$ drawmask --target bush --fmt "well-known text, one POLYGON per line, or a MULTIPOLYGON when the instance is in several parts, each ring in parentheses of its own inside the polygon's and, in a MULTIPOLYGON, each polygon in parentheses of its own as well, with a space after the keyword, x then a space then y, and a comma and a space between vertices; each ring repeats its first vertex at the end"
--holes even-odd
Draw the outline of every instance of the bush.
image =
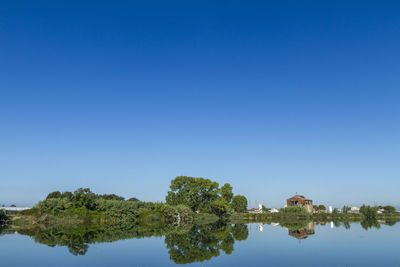
POLYGON ((8 220, 8 217, 3 209, 0 209, 0 224, 1 224, 8 220))
POLYGON ((307 210, 303 207, 291 206, 287 206, 289 207, 282 208, 278 211, 281 213, 289 213, 304 214, 308 214, 307 210))
POLYGON ((118 223, 122 225, 127 224, 131 224, 138 221, 140 216, 140 219, 147 222, 156 220, 171 221, 191 221, 193 218, 193 212, 187 207, 182 205, 172 206, 165 204, 159 203, 141 202, 136 199, 127 201, 120 197, 114 194, 98 195, 91 192, 88 188, 84 189, 80 188, 73 193, 68 192, 62 193, 57 191, 49 194, 45 200, 39 202, 36 207, 26 212, 25 215, 34 215, 38 218, 40 215, 75 216, 81 219, 89 220, 96 219, 105 220, 112 223, 118 223))

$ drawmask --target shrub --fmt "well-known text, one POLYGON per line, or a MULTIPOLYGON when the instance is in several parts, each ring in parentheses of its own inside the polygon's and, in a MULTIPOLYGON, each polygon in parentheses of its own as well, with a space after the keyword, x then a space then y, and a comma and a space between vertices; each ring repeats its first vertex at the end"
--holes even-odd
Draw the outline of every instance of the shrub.
POLYGON ((282 208, 278 211, 281 213, 291 213, 302 214, 306 214, 308 213, 306 209, 303 207, 291 206, 287 206, 289 207, 282 208))
POLYGON ((3 223, 8 220, 8 217, 3 209, 0 209, 0 224, 3 223))

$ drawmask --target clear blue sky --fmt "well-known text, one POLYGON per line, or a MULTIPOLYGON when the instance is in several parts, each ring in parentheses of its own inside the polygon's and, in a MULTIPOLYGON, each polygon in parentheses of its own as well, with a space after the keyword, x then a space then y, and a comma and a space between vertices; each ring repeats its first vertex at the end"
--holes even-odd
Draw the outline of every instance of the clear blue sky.
POLYGON ((113 193, 148 201, 163 201, 171 179, 179 175, 211 178, 221 183, 229 182, 237 193, 268 206, 282 206, 286 198, 298 192, 320 203, 340 206, 344 204, 400 204, 400 3, 396 1, 95 1, 17 1, 7 0, 0 4, 0 204, 33 205, 53 190, 70 191, 80 187, 89 187, 96 193, 113 193))

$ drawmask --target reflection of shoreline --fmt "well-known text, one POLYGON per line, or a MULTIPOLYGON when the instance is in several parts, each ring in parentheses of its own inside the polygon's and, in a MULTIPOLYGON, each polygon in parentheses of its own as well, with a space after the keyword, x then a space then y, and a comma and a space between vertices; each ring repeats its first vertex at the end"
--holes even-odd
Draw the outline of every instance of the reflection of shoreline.
MULTIPOLYGON (((31 236, 38 243, 45 244, 51 247, 58 246, 63 246, 68 248, 71 254, 76 255, 85 255, 91 244, 97 243, 112 242, 120 240, 158 236, 165 236, 164 241, 171 259, 176 263, 188 263, 205 261, 220 255, 223 252, 228 255, 233 252, 235 242, 246 240, 249 233, 247 224, 232 224, 224 222, 218 222, 216 223, 199 225, 191 224, 171 225, 155 224, 151 225, 147 224, 127 225, 112 225, 108 224, 100 225, 82 225, 79 227, 47 227, 28 229, 22 229, 18 230, 19 234, 31 236)), ((16 233, 16 231, 2 230, 6 234, 16 233)))

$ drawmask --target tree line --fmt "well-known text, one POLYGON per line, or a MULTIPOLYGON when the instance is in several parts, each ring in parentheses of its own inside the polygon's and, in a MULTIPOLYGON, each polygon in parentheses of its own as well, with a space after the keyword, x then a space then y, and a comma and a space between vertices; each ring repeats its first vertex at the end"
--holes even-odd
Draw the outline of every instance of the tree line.
POLYGON ((179 176, 171 181, 170 190, 167 194, 166 199, 166 203, 161 203, 143 202, 134 197, 130 198, 126 201, 123 197, 113 194, 95 194, 88 188, 80 188, 73 192, 63 192, 57 191, 49 193, 45 200, 39 202, 32 210, 25 211, 22 213, 33 215, 42 216, 40 215, 67 216, 74 215, 82 218, 93 219, 100 221, 116 222, 126 224, 142 220, 147 220, 171 222, 185 222, 192 221, 194 217, 194 213, 208 213, 216 215, 220 218, 226 218, 233 212, 243 212, 247 211, 247 197, 233 194, 231 185, 227 183, 220 187, 218 183, 204 178, 199 178, 179 176))

